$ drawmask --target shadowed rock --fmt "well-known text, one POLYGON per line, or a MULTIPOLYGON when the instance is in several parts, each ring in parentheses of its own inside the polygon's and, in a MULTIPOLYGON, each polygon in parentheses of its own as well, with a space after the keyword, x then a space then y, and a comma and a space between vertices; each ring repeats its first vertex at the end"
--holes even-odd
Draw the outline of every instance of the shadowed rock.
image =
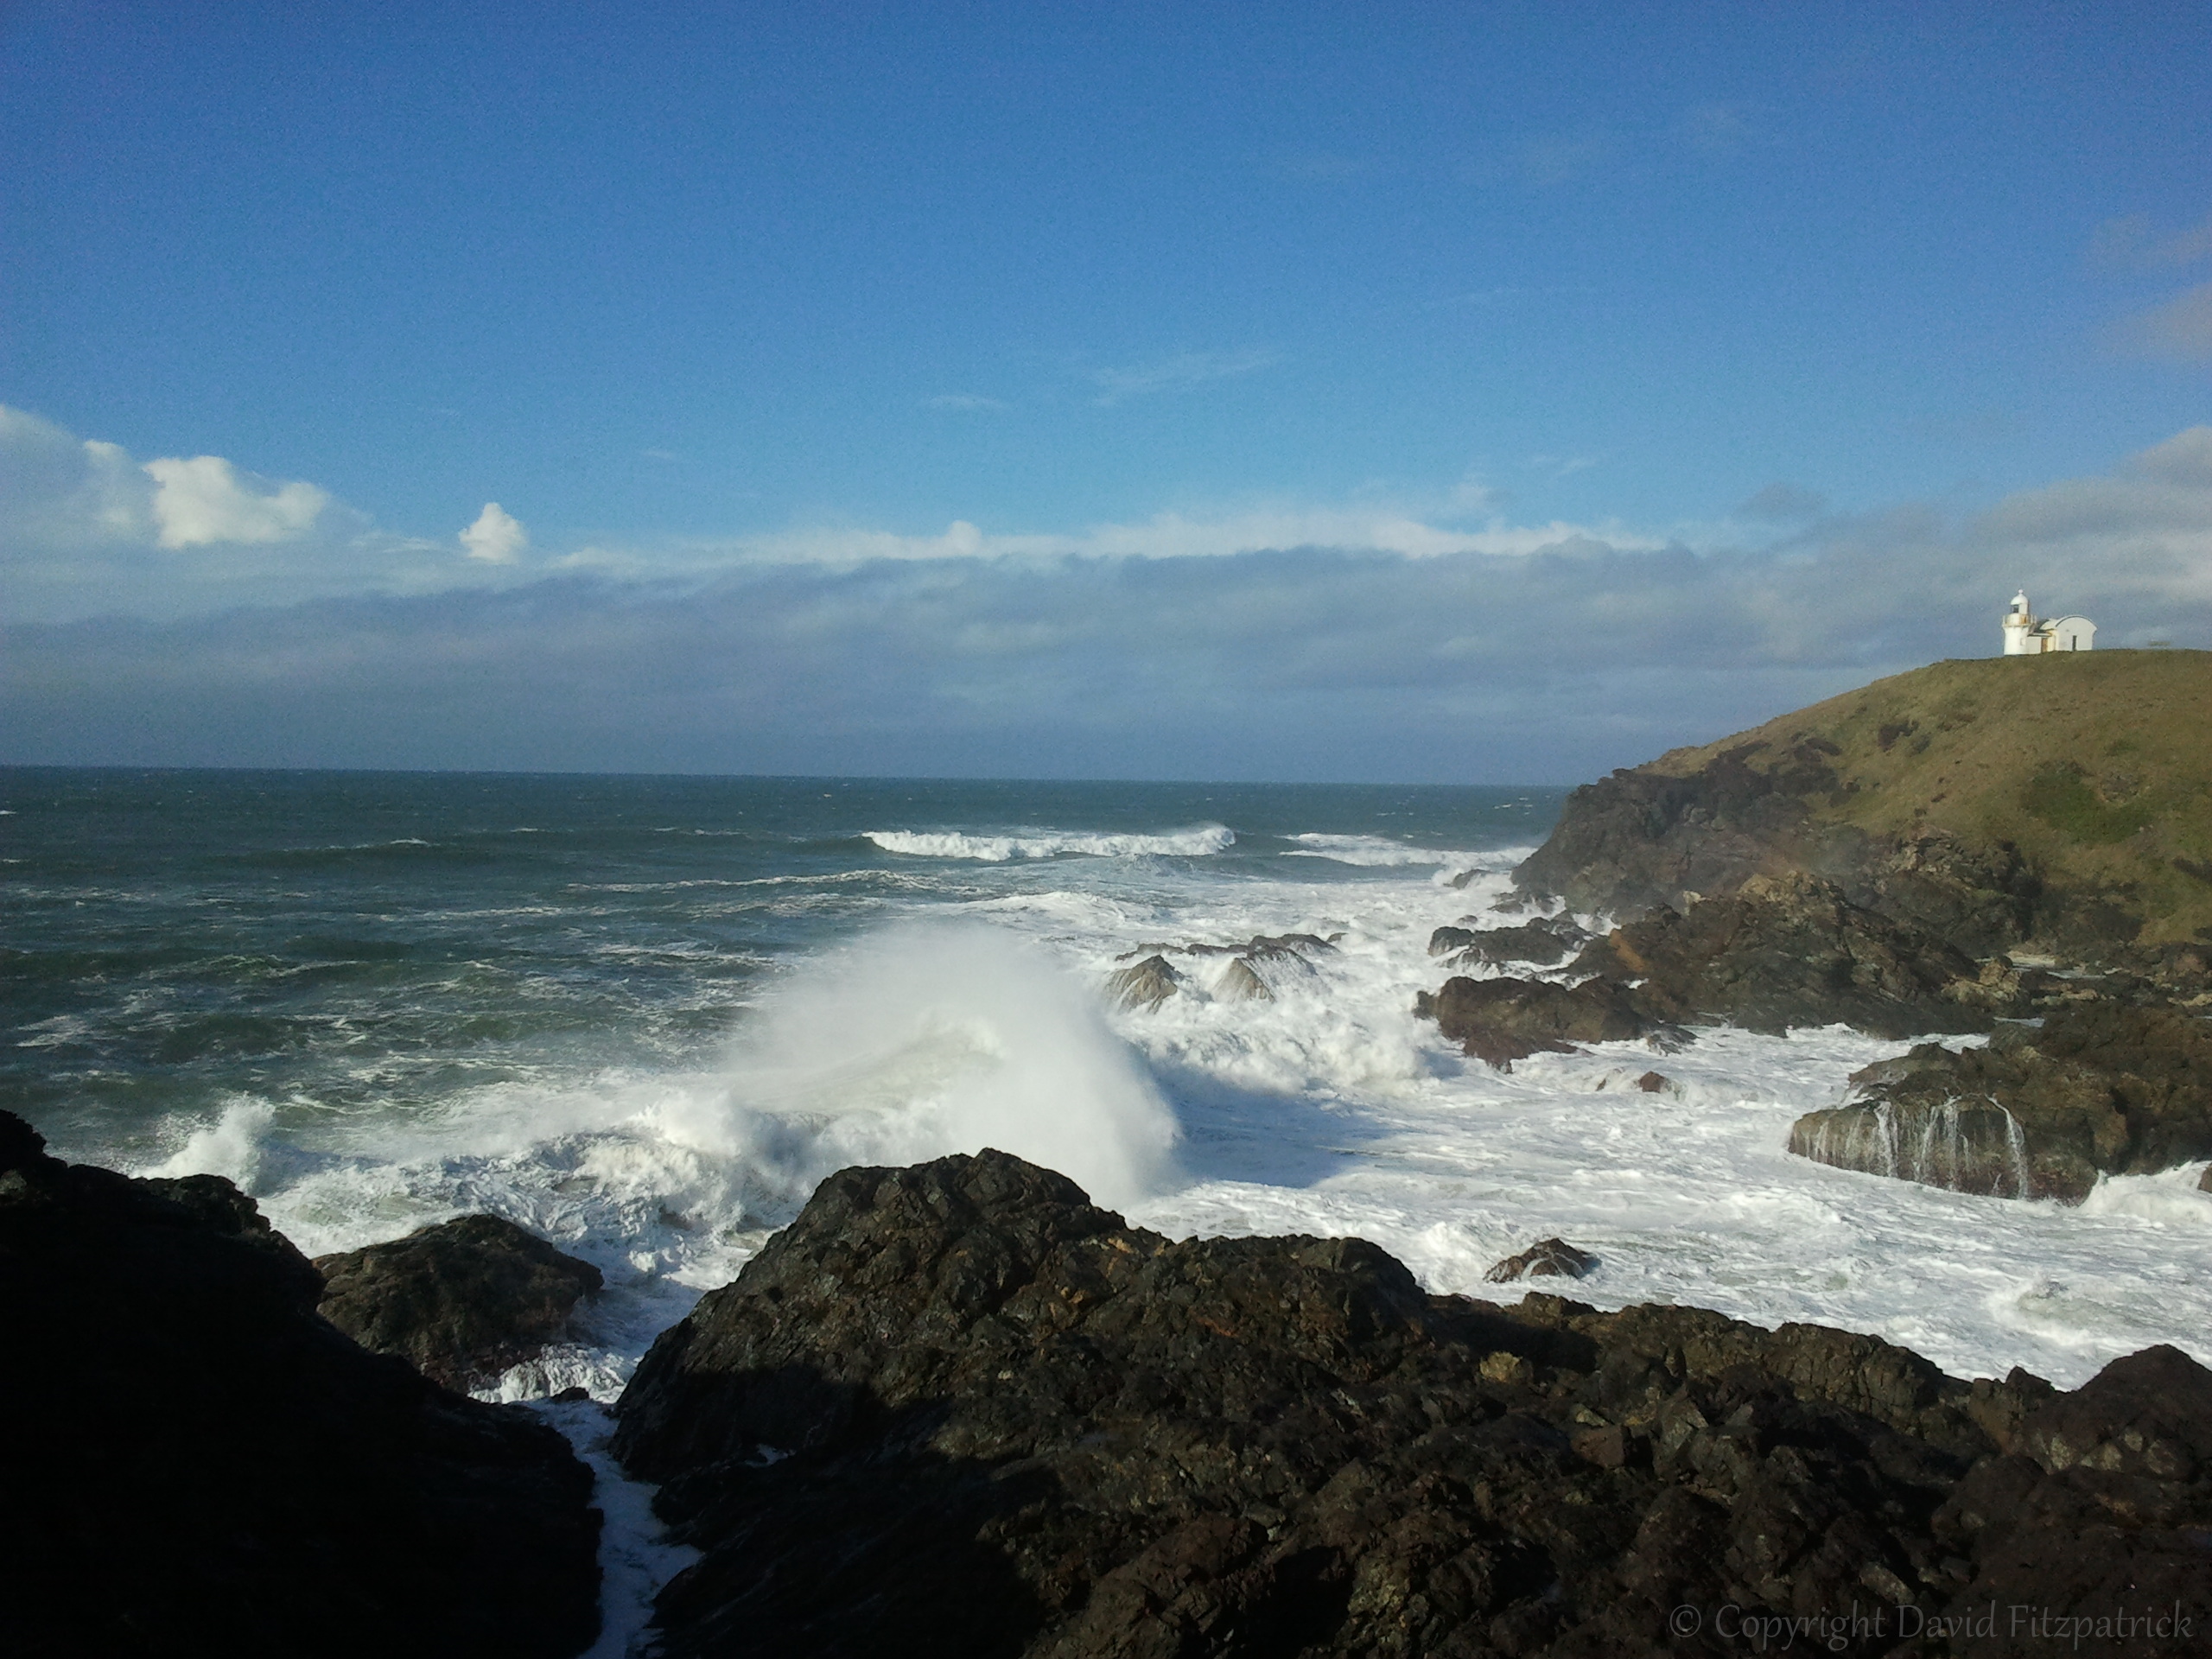
POLYGON ((588 1507, 593 1479, 558 1433, 522 1409, 486 1405, 448 1393, 400 1362, 365 1352, 315 1313, 321 1277, 232 1185, 213 1176, 146 1182, 52 1159, 22 1121, 0 1112, 0 1325, 10 1354, 0 1390, 0 1461, 16 1527, 0 1560, 0 1628, 10 1655, 127 1654, 571 1656, 589 1644, 598 1626, 597 1512, 588 1507))
POLYGON ((1881 1036, 1987 1030, 1993 1018, 1986 1000, 1963 989, 1979 983, 1978 964, 1935 935, 1852 905, 1834 885, 1811 876, 1754 877, 1733 897, 1694 903, 1684 915, 1662 907, 1586 948, 1576 969, 1637 984, 1635 1001, 1647 1016, 1691 1024, 1731 1023, 1765 1033, 1840 1022, 1881 1036))
POLYGON ((2212 1023, 2183 1011, 2099 1001, 2062 1008, 2037 1028, 2006 1024, 1982 1047, 1955 1051, 1930 1043, 1863 1069, 1852 1077, 1864 1098, 1800 1118, 1791 1131, 1789 1150, 1821 1162, 1980 1193, 2082 1201, 2101 1173, 2147 1173, 2212 1155, 2212 1023))
POLYGON ((1560 963, 1592 937, 1567 917, 1539 919, 1516 927, 1471 931, 1463 926, 1441 926, 1433 932, 1427 951, 1433 957, 1445 957, 1455 965, 1481 963, 1523 963, 1547 967, 1560 963))
POLYGON ((474 1214, 418 1230, 404 1238, 315 1260, 326 1284, 318 1311, 371 1351, 400 1355, 432 1379, 460 1390, 483 1384, 564 1337, 576 1302, 602 1288, 600 1270, 500 1217, 474 1214))
MULTIPOLYGON (((2003 1456, 1983 1460, 1961 1482, 1932 1520, 1936 1538, 1975 1563, 1975 1592, 2000 1608, 2070 1609, 2102 1615, 2181 1610, 2193 1618, 2193 1630, 2158 1632, 2149 1619, 2107 1648, 2128 1653, 2177 1654, 2202 1650, 2212 1605, 2212 1551, 2206 1544, 2207 1494, 2212 1491, 2212 1374, 2173 1347, 2159 1345, 2114 1361, 2076 1392, 2053 1395, 2027 1414, 2003 1456)), ((1957 1643, 1952 1651, 1975 1657, 2021 1653, 2001 1619, 1992 1637, 1957 1643)))
MULTIPOLYGON (((1616 1655, 1741 1651, 1712 1632, 1679 1643, 1667 1619, 1684 1604, 1759 1618, 1906 1601, 1930 1618, 1980 1608, 1993 1586, 2026 1581, 2069 1524, 2094 1533, 2086 1566, 2036 1597, 2057 1613, 2107 1609, 2119 1570, 2202 1605, 2210 1561, 2194 1534, 2212 1515, 2199 1443, 2202 1372, 2153 1351, 2069 1396, 2024 1374, 1966 1384, 1878 1338, 1801 1325, 1768 1332, 1696 1309, 1639 1306, 1609 1314, 1537 1293, 1515 1308, 1423 1294, 1399 1262, 1356 1239, 1161 1239, 1096 1208, 1064 1178, 992 1152, 898 1170, 844 1170, 727 1286, 656 1344, 619 1407, 618 1451, 637 1474, 664 1481, 659 1509, 703 1557, 667 1587, 658 1606, 670 1659, 733 1651, 1025 1655, 1616 1655), (2052 1508, 1970 1513, 1952 1501, 1980 1483, 2050 1492, 2052 1508)), ((1847 1640, 1845 1653, 1887 1653, 1885 1637, 1847 1640)))
POLYGON ((1549 1276, 1583 1277, 1596 1266, 1596 1258, 1555 1237, 1541 1240, 1523 1251, 1497 1262, 1484 1275, 1490 1282, 1510 1282, 1524 1277, 1549 1276))

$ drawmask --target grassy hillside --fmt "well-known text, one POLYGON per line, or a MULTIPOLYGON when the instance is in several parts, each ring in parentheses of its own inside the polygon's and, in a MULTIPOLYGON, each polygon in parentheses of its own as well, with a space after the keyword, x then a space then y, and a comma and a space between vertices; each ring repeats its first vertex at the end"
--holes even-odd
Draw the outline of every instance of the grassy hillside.
POLYGON ((1707 746, 1674 750, 1641 770, 1685 778, 1728 752, 1763 744, 1743 759, 1757 771, 1787 766, 1808 739, 1836 748, 1826 760, 1841 784, 1810 800, 1815 819, 1883 834, 1924 826, 1978 842, 2013 842, 2045 880, 2123 895, 2129 909, 2149 918, 2144 943, 2196 937, 2212 925, 2212 652, 2101 651, 2039 657, 1947 661, 1891 677, 1707 746))

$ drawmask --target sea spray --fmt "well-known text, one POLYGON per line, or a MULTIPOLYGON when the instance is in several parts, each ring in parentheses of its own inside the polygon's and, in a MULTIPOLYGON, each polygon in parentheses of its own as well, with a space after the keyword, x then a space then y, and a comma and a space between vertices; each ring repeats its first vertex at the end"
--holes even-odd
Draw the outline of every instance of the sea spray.
POLYGON ((1125 1206, 1173 1183, 1178 1124, 1137 1055, 1107 1027, 1095 991, 1016 935, 977 923, 918 923, 883 930, 803 969, 769 1000, 735 1050, 728 1096, 716 1111, 664 1112, 659 1125, 668 1138, 737 1158, 800 1198, 831 1170, 855 1163, 900 1164, 992 1146, 1070 1174, 1103 1204, 1125 1206))

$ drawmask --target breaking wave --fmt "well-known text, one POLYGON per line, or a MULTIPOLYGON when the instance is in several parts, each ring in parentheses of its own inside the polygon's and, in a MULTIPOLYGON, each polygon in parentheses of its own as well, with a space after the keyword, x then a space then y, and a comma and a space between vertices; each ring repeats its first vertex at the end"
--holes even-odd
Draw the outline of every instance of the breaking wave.
POLYGON ((996 836, 893 830, 866 831, 866 838, 885 851, 905 855, 1000 862, 1014 859, 1036 859, 1070 855, 1109 857, 1157 856, 1202 856, 1224 852, 1236 842, 1235 832, 1218 823, 1205 823, 1158 834, 1118 834, 1103 832, 1038 830, 996 836))

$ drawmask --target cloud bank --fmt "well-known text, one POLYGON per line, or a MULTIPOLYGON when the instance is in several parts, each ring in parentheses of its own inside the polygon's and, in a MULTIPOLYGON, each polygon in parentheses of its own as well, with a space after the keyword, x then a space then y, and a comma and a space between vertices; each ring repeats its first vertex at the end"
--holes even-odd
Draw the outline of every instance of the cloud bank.
MULTIPOLYGON (((1601 526, 1461 527, 1398 507, 1255 507, 1212 518, 1173 515, 1059 536, 995 537, 963 521, 932 537, 869 531, 801 531, 666 552, 529 561, 521 526, 491 505, 471 529, 515 562, 486 565, 447 541, 435 557, 494 580, 435 592, 370 586, 219 612, 87 615, 0 627, 0 760, 27 762, 1531 782, 1572 781, 1941 657, 1993 654, 2003 605, 2024 584, 2042 609, 2090 614, 2104 643, 2212 645, 2212 426, 2156 444, 2106 475, 2056 481, 1964 518, 1910 504, 1879 514, 1838 515, 1808 492, 1777 486, 1698 543, 1601 526)), ((73 442, 36 511, 153 558, 327 554, 335 503, 304 518, 293 541, 162 550, 145 474, 99 447, 73 442)), ((248 502, 279 502, 283 486, 238 484, 248 502)))

